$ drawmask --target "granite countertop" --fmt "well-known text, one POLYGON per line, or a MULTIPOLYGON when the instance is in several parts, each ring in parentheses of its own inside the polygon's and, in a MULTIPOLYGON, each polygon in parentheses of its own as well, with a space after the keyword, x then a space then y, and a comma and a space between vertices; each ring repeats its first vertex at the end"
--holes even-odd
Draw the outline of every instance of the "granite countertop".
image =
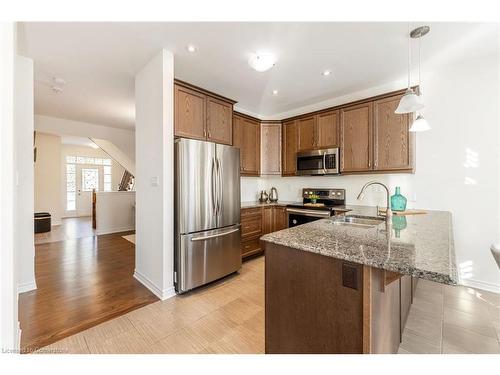
POLYGON ((285 201, 281 201, 269 203, 262 203, 258 201, 251 201, 249 202, 241 202, 241 207, 242 209, 247 208, 255 208, 265 206, 285 206, 288 204, 292 204, 297 202, 285 201))
MULTIPOLYGON (((367 227, 343 225, 333 225, 335 218, 318 220, 313 222, 264 235, 262 241, 349 261, 390 271, 397 272, 441 283, 453 285, 457 283, 457 276, 452 227, 452 217, 450 212, 440 211, 427 211, 427 214, 404 216, 393 216, 393 224, 388 228, 385 221, 374 227, 367 227)), ((346 206, 347 216, 376 217, 376 207, 360 206, 346 206)))

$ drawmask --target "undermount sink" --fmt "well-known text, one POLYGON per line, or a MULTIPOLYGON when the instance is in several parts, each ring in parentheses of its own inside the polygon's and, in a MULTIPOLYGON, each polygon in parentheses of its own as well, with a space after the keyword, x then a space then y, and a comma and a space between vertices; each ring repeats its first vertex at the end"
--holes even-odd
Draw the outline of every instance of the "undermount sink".
POLYGON ((351 216, 341 216, 335 217, 332 221, 333 225, 352 226, 370 228, 377 226, 385 222, 385 218, 363 218, 351 216))

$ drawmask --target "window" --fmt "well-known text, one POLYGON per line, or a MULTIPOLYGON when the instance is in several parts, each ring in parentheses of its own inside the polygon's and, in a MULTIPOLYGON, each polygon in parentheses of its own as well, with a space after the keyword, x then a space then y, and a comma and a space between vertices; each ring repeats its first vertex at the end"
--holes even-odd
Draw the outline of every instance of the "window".
MULTIPOLYGON (((66 186, 67 194, 67 198, 66 209, 69 211, 76 210, 76 204, 75 202, 76 198, 76 165, 67 163, 66 168, 66 180, 67 188, 66 186)), ((76 161, 76 157, 75 159, 69 159, 75 161, 76 161)))
POLYGON ((112 191, 112 179, 111 168, 113 167, 105 165, 104 167, 103 165, 104 185, 104 191, 112 191))
POLYGON ((83 168, 82 171, 82 191, 92 191, 94 188, 97 192, 99 186, 98 169, 91 169, 83 168))

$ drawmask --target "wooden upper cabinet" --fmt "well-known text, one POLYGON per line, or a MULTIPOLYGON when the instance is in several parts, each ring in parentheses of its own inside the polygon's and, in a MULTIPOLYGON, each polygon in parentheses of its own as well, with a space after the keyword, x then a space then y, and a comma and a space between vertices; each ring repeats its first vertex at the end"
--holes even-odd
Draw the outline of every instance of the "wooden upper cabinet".
POLYGON ((316 116, 310 116, 308 117, 300 118, 297 120, 298 132, 298 151, 313 150, 317 148, 316 122, 316 116))
POLYGON ((296 154, 298 150, 298 126, 296 121, 289 121, 283 123, 282 128, 282 176, 289 176, 296 175, 296 154))
POLYGON ((174 135, 177 137, 183 137, 210 141, 218 143, 232 145, 232 119, 233 105, 235 102, 210 92, 184 82, 176 80, 174 84, 174 135))
POLYGON ((339 130, 339 111, 335 110, 317 115, 317 122, 316 126, 317 128, 316 132, 317 136, 317 148, 323 149, 326 148, 340 147, 339 130))
POLYGON ((413 134, 409 132, 410 122, 412 118, 412 114, 398 114, 394 113, 402 96, 400 95, 378 100, 373 103, 374 121, 374 170, 413 170, 413 146, 414 138, 413 134))
POLYGON ((261 126, 261 175, 281 175, 281 123, 263 123, 261 126))
POLYGON ((372 116, 373 104, 371 102, 361 104, 343 108, 340 111, 341 151, 341 172, 360 172, 373 170, 372 155, 372 116))
POLYGON ((232 144, 232 104, 213 98, 207 96, 207 140, 218 143, 230 145, 232 144))
POLYGON ((203 94, 198 92, 181 86, 175 85, 174 92, 174 131, 175 135, 185 137, 204 140, 206 139, 206 96, 203 94))
POLYGON ((256 120, 251 119, 237 115, 233 115, 233 146, 240 148, 240 173, 244 176, 260 176, 260 144, 261 140, 260 129, 260 123, 256 120))

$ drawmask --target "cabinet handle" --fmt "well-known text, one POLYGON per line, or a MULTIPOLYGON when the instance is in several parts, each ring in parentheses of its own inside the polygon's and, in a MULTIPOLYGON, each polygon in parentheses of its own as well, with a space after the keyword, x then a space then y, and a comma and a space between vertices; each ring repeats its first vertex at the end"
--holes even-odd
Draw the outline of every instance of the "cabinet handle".
POLYGON ((208 131, 208 138, 211 138, 211 133, 212 132, 208 131))
POLYGON ((205 138, 207 137, 207 133, 205 129, 204 129, 203 133, 205 138))
POLYGON ((371 162, 369 159, 368 163, 368 167, 371 167, 371 162))

